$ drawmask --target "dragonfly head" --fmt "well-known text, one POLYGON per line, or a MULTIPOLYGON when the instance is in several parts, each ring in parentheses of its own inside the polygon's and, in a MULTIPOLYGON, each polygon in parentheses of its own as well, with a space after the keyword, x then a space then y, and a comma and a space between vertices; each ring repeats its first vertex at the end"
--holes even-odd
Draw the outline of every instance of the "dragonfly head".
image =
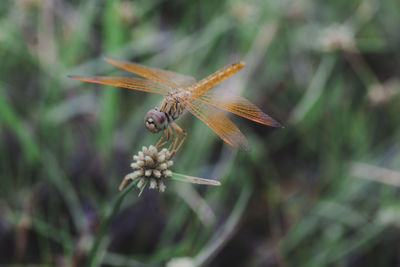
POLYGON ((161 112, 157 109, 151 109, 146 113, 145 120, 145 125, 148 130, 154 133, 158 133, 158 132, 167 128, 168 126, 168 122, 166 114, 163 112, 161 112))

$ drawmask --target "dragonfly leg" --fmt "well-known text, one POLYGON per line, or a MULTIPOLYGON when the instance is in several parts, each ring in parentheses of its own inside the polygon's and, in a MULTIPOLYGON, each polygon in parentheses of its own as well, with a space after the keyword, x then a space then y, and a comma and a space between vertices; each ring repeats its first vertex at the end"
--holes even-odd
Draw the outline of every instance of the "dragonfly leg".
MULTIPOLYGON (((176 139, 175 135, 172 129, 170 128, 172 127, 168 127, 167 129, 170 137, 169 140, 173 140, 176 139)), ((168 148, 168 150, 172 150, 171 149, 173 146, 174 141, 173 143, 172 141, 168 148)))
POLYGON ((159 139, 155 146, 157 148, 164 146, 168 141, 169 139, 169 134, 167 130, 163 130, 161 138, 159 139), (167 140, 164 140, 165 139, 167 140))
POLYGON ((184 142, 187 136, 186 131, 185 131, 179 126, 175 123, 172 123, 171 125, 175 131, 176 131, 177 135, 174 141, 174 143, 172 149, 172 153, 174 153, 175 154, 180 148, 184 142), (180 138, 180 142, 179 140, 180 138))

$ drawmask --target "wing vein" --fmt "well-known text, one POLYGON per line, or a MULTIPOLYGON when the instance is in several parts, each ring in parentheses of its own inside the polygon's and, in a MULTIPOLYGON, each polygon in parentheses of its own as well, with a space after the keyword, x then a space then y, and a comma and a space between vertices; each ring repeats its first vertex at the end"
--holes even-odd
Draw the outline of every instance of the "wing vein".
POLYGON ((227 143, 233 147, 241 149, 245 151, 249 151, 250 149, 249 143, 245 137, 233 122, 221 112, 217 109, 212 106, 203 103, 195 100, 191 102, 185 102, 184 105, 187 110, 199 119, 213 130, 217 135, 227 143))
POLYGON ((184 75, 170 71, 153 68, 134 63, 123 61, 112 60, 108 58, 105 58, 106 61, 115 66, 125 70, 136 74, 165 86, 168 86, 170 90, 175 89, 181 87, 186 87, 191 85, 195 83, 195 79, 193 77, 184 75))
POLYGON ((82 81, 101 84, 109 85, 135 90, 153 93, 156 93, 165 95, 169 90, 163 86, 159 84, 150 81, 146 79, 139 78, 125 77, 108 77, 100 76, 84 77, 70 76, 71 78, 82 81))

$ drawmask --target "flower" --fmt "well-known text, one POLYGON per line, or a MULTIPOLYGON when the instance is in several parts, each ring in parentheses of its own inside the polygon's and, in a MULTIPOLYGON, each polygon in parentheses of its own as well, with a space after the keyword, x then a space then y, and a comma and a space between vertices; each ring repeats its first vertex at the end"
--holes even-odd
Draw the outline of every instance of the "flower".
POLYGON ((164 178, 170 177, 172 173, 169 169, 173 164, 172 158, 173 154, 165 148, 160 151, 154 146, 152 145, 148 147, 142 147, 142 150, 138 152, 138 154, 133 156, 134 162, 130 165, 134 171, 126 175, 119 188, 121 191, 129 180, 133 180, 140 179, 137 183, 137 187, 142 191, 148 183, 150 189, 157 189, 161 192, 165 191, 166 187, 163 181, 164 178))
POLYGON ((165 178, 170 178, 177 181, 196 184, 215 186, 222 185, 219 181, 211 179, 200 178, 172 172, 169 168, 173 166, 172 158, 175 153, 164 148, 160 151, 154 146, 152 145, 148 147, 142 147, 142 150, 138 152, 138 154, 133 156, 134 161, 131 165, 133 171, 125 176, 119 188, 121 191, 130 180, 138 182, 136 185, 140 190, 139 196, 142 192, 148 183, 150 189, 157 189, 161 192, 165 191, 166 187, 164 183, 165 178))
POLYGON ((341 50, 348 51, 353 51, 355 47, 355 36, 354 29, 348 25, 340 24, 335 24, 323 29, 320 33, 317 42, 322 50, 327 51, 341 50))
POLYGON ((194 259, 187 257, 181 257, 177 258, 173 258, 168 262, 167 262, 166 266, 169 267, 193 267, 197 266, 194 259))

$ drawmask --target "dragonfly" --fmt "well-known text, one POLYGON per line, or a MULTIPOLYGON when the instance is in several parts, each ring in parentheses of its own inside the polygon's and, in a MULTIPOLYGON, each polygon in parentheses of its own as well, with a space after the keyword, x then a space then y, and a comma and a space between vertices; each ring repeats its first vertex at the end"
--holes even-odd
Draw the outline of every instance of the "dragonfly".
POLYGON ((167 70, 163 70, 125 61, 114 60, 105 57, 106 62, 142 77, 118 77, 96 76, 87 77, 69 76, 74 79, 82 81, 119 87, 140 91, 160 94, 164 96, 159 106, 149 110, 146 114, 144 120, 146 128, 153 133, 163 132, 155 147, 161 147, 170 142, 168 149, 176 153, 185 141, 187 134, 175 121, 179 119, 184 112, 188 111, 207 125, 224 141, 233 147, 245 151, 250 151, 250 144, 238 127, 226 116, 223 111, 229 112, 261 124, 276 127, 283 127, 280 123, 262 111, 248 100, 238 95, 225 93, 221 95, 215 94, 212 89, 221 82, 231 76, 244 67, 245 63, 241 61, 231 64, 196 82, 195 78, 167 70))

